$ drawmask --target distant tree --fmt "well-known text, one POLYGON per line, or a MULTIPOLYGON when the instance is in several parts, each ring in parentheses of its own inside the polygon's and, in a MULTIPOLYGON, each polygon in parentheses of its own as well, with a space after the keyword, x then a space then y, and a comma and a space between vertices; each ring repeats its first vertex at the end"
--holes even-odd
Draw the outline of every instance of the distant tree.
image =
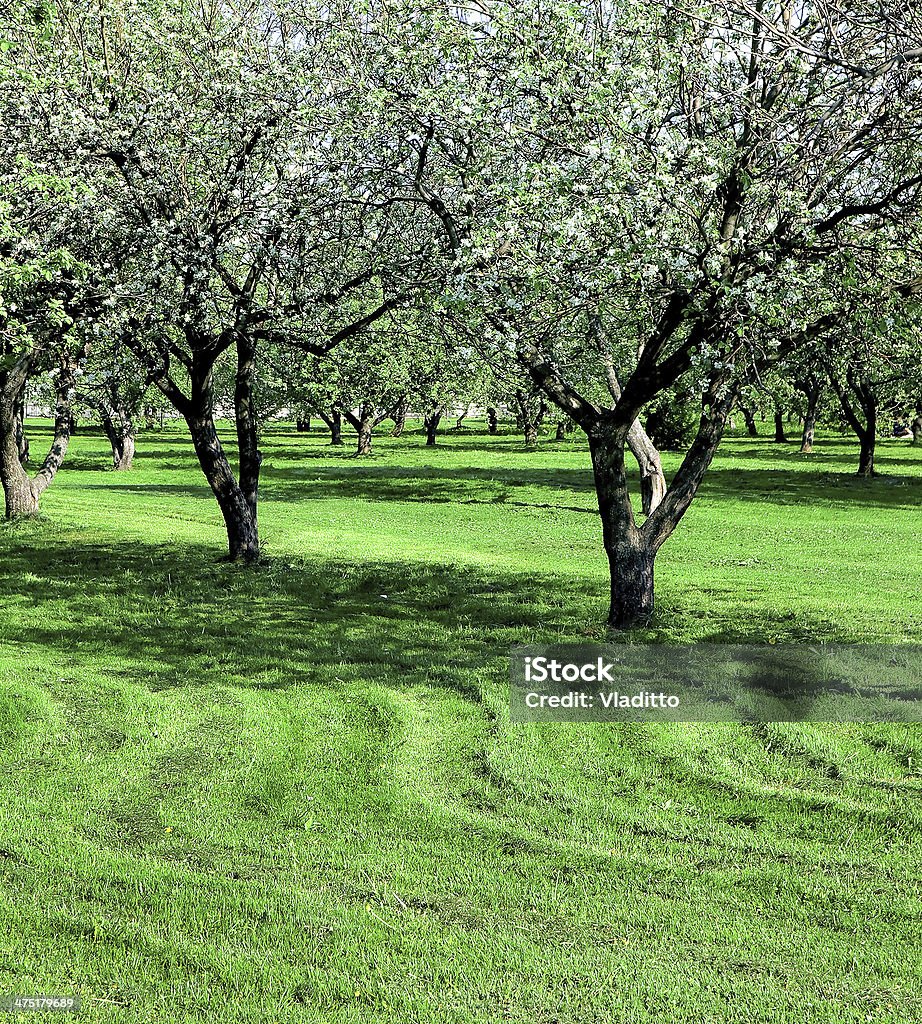
POLYGON ((90 409, 98 418, 112 450, 113 470, 122 471, 131 469, 134 457, 137 423, 147 403, 150 385, 143 368, 124 341, 116 328, 95 343, 91 361, 80 378, 75 393, 75 404, 90 409))

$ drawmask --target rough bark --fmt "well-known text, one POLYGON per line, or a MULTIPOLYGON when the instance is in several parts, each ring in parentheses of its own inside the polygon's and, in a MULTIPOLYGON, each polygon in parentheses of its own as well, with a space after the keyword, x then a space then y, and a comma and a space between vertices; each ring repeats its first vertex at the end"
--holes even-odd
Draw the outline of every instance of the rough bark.
POLYGON ((322 410, 317 413, 329 429, 331 433, 330 445, 334 446, 342 446, 344 443, 342 437, 342 414, 339 407, 333 406, 328 413, 322 410))
POLYGON ((870 477, 876 475, 874 462, 876 445, 879 408, 879 400, 874 386, 858 372, 847 370, 843 380, 834 374, 830 373, 830 381, 838 397, 843 414, 859 441, 860 448, 857 475, 863 477, 870 477))
POLYGON ((230 561, 255 562, 259 556, 258 529, 249 502, 238 484, 217 433, 210 404, 196 403, 200 407, 185 417, 201 468, 217 501, 225 523, 228 543, 228 557, 230 561))
POLYGON ((126 471, 131 468, 135 451, 135 434, 134 425, 130 413, 123 406, 101 400, 91 400, 87 403, 95 408, 99 416, 104 431, 112 449, 113 467, 116 471, 126 471))
POLYGON ((386 419, 392 418, 397 409, 396 405, 386 409, 378 409, 369 402, 363 402, 359 407, 356 413, 346 409, 342 409, 342 415, 357 432, 358 436, 356 454, 360 456, 370 455, 372 450, 372 434, 374 429, 386 419))
POLYGON ((71 406, 76 368, 85 351, 76 355, 67 354, 62 358, 55 381, 56 402, 53 439, 49 451, 35 476, 31 478, 22 464, 20 442, 17 435, 17 424, 21 424, 20 412, 24 388, 36 362, 36 355, 32 352, 23 355, 8 369, 0 372, 0 484, 4 489, 6 519, 30 518, 38 513, 40 497, 52 482, 64 460, 69 444, 71 419, 71 406))
POLYGON ((916 410, 916 414, 910 425, 913 436, 912 445, 922 445, 922 406, 917 406, 916 410))
POLYGON ((444 413, 444 406, 433 406, 427 412, 424 418, 424 429, 426 433, 426 446, 436 446, 437 429, 444 413))
POLYGON ((365 456, 371 454, 372 448, 372 426, 370 418, 362 417, 357 430, 357 445, 356 454, 360 456, 365 456))
POLYGON ((259 557, 258 534, 258 493, 260 472, 263 456, 258 443, 258 419, 254 395, 254 384, 256 368, 256 348, 249 335, 244 333, 238 336, 236 347, 237 353, 237 367, 234 396, 235 418, 239 457, 239 486, 248 505, 252 522, 252 536, 240 557, 251 562, 259 557))
POLYGON ((874 464, 876 444, 876 430, 873 432, 863 432, 859 437, 860 451, 857 475, 863 477, 870 477, 876 475, 875 465, 874 464))
POLYGON ((813 451, 817 414, 818 394, 810 393, 808 396, 807 406, 804 417, 803 428, 801 440, 800 452, 805 454, 813 451))
POLYGON ((527 447, 537 446, 540 427, 547 412, 547 406, 543 397, 528 393, 522 389, 518 389, 515 396, 518 424, 524 435, 524 442, 527 447))
POLYGON ((620 436, 601 431, 588 435, 599 509, 602 523, 603 541, 610 568, 610 601, 608 625, 619 630, 645 625, 654 612, 654 569, 655 549, 636 526, 632 510, 625 469, 625 451, 626 433, 620 436))

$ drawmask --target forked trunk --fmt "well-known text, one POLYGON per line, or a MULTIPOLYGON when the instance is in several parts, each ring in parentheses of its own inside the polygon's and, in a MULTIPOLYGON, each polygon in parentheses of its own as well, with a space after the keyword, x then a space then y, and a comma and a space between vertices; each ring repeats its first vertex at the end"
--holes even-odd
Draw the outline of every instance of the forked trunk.
POLYGON ((123 408, 118 408, 107 405, 104 401, 99 401, 95 406, 99 414, 103 428, 112 449, 113 467, 116 471, 126 471, 131 468, 135 451, 134 425, 128 412, 123 408))
POLYGON ((443 407, 429 409, 424 419, 424 426, 426 434, 426 446, 436 446, 437 430, 444 411, 443 407))
POLYGON ((255 562, 259 556, 259 546, 257 522, 242 489, 238 484, 217 434, 211 410, 203 410, 187 417, 187 422, 200 465, 217 501, 225 523, 228 542, 228 557, 230 561, 255 562))
POLYGON ((330 444, 333 446, 342 446, 344 442, 342 438, 342 415, 340 410, 334 406, 329 413, 321 411, 318 414, 330 430, 331 436, 330 444))
POLYGON ((402 436, 406 423, 408 412, 408 399, 404 396, 398 402, 395 408, 393 417, 394 427, 391 432, 391 436, 396 437, 402 436))
POLYGON ((76 368, 85 351, 78 355, 64 355, 55 382, 56 399, 54 431, 51 447, 35 477, 30 478, 21 461, 21 446, 16 425, 21 425, 20 412, 23 392, 35 359, 32 354, 25 354, 10 368, 0 374, 0 483, 4 489, 6 519, 30 518, 38 513, 40 496, 52 482, 64 460, 69 445, 71 417, 71 404, 76 368))
POLYGON ((0 424, 0 474, 5 500, 5 515, 8 520, 32 517, 38 513, 38 497, 33 491, 31 478, 23 467, 19 457, 19 449, 12 429, 6 430, 0 424))
POLYGON ((654 570, 655 550, 635 525, 627 484, 625 466, 625 439, 589 435, 596 490, 602 522, 603 540, 610 568, 610 600, 608 624, 619 631, 646 624, 654 612, 654 570))
MULTIPOLYGON (((641 478, 641 491, 642 511, 644 515, 650 516, 660 504, 666 493, 667 488, 659 452, 638 418, 633 421, 627 433, 627 444, 639 467, 641 478)), ((622 398, 622 388, 612 361, 607 359, 607 385, 616 403, 622 398)))

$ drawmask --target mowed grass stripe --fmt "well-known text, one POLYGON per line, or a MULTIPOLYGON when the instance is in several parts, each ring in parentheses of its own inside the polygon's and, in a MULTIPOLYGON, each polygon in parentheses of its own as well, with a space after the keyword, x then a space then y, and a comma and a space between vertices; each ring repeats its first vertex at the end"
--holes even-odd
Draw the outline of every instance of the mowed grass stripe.
MULTIPOLYGON (((0 879, 6 911, 0 930, 0 991, 80 992, 92 1021, 528 1022, 906 1022, 922 1017, 917 958, 922 738, 907 725, 514 726, 507 718, 505 652, 522 641, 599 639, 606 581, 585 451, 573 440, 523 453, 516 438, 459 431, 426 451, 419 435, 379 439, 368 463, 328 449, 323 435, 267 430, 262 522, 270 562, 250 572, 216 562, 224 550, 220 517, 178 430, 141 434, 137 467, 128 476, 107 472, 104 440, 77 434, 71 461, 44 499, 45 520, 0 533, 0 729, 0 879)), ((642 639, 913 641, 920 636, 922 454, 905 445, 883 444, 878 481, 851 480, 853 449, 840 439, 824 439, 815 458, 755 438, 727 441, 703 494, 659 559, 660 615, 642 639)))

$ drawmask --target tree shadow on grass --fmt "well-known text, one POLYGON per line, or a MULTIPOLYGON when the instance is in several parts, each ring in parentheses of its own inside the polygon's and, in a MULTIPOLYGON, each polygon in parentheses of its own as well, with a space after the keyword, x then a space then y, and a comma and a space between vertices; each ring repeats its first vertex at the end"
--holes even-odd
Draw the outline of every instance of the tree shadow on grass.
MULTIPOLYGON (((215 551, 201 546, 156 546, 141 544, 79 545, 62 552, 52 543, 23 544, 0 536, 0 592, 9 595, 0 611, 3 643, 41 654, 59 673, 98 665, 151 689, 225 684, 267 690, 307 684, 342 686, 359 679, 394 686, 425 684, 479 699, 482 680, 504 685, 508 650, 523 643, 605 642, 613 639, 604 628, 606 584, 599 578, 490 572, 457 565, 435 566, 391 561, 360 564, 335 560, 274 561, 250 569, 214 562, 215 551)), ((732 607, 719 608, 706 627, 714 639, 732 638, 724 632, 733 623, 732 642, 760 642, 784 625, 770 610, 749 611, 744 625, 732 607)), ((671 609, 668 599, 652 629, 619 639, 669 642, 671 609)), ((803 623, 788 622, 782 638, 811 639, 803 623)), ((822 638, 834 639, 825 623, 822 638)))
MULTIPOLYGON (((342 499, 381 502, 403 502, 507 505, 598 514, 591 470, 526 466, 506 468, 427 466, 412 467, 354 462, 332 466, 288 467, 265 466, 262 473, 261 497, 264 503, 276 501, 292 503, 342 499), (535 489, 546 491, 546 496, 526 492, 535 489), (580 498, 575 504, 570 496, 580 498)), ((781 469, 717 467, 708 471, 697 502, 753 502, 800 506, 884 508, 918 507, 922 502, 922 476, 887 474, 866 480, 847 473, 790 471, 781 469)), ((116 474, 100 483, 85 483, 84 487, 169 495, 187 494, 199 496, 208 493, 207 485, 150 483, 116 474)), ((636 472, 629 475, 635 494, 639 486, 636 472)))
MULTIPOLYGON (((852 468, 853 472, 857 471, 859 455, 857 443, 848 437, 819 440, 811 453, 800 453, 799 442, 773 442, 763 439, 733 438, 723 444, 721 454, 732 459, 770 461, 787 460, 800 471, 818 470, 826 464, 834 464, 852 468)), ((912 447, 908 441, 897 439, 885 439, 877 443, 876 456, 882 467, 899 466, 917 467, 922 473, 922 449, 912 447)))
POLYGON ((402 563, 272 562, 249 569, 214 562, 214 551, 203 547, 161 547, 139 544, 87 545, 69 549, 65 559, 55 547, 5 544, 0 569, 0 591, 12 596, 0 613, 5 643, 41 650, 58 663, 114 660, 129 676, 152 689, 224 683, 263 689, 334 681, 356 675, 384 683, 422 683, 477 694, 472 677, 507 654, 510 647, 546 630, 557 633, 563 624, 575 631, 582 623, 588 603, 600 620, 604 613, 594 581, 561 581, 482 573, 458 566, 433 567, 402 563))

